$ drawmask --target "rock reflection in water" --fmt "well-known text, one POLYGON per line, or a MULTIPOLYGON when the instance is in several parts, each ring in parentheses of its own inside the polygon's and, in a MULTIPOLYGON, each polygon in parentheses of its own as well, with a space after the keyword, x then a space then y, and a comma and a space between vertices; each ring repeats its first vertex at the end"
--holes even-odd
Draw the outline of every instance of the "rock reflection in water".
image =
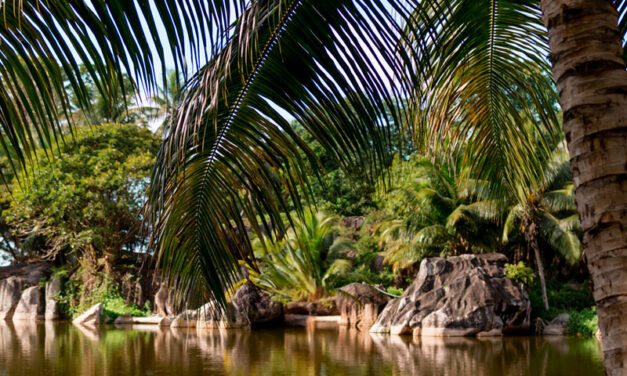
POLYGON ((212 375, 435 375, 602 375, 599 344, 593 339, 557 337, 547 339, 532 337, 510 338, 419 338, 378 335, 342 328, 335 330, 276 329, 255 331, 235 330, 224 332, 217 330, 171 329, 152 326, 96 329, 59 323, 34 323, 25 321, 16 323, 0 322, 0 375, 161 375, 174 374, 179 376, 203 374, 212 375))

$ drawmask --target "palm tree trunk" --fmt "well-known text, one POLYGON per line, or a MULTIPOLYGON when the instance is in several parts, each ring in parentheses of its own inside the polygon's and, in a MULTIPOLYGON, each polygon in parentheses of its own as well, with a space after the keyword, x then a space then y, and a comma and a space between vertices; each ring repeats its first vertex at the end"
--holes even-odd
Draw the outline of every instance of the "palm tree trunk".
POLYGON ((545 310, 549 309, 547 289, 546 288, 546 282, 543 264, 539 248, 538 240, 538 236, 536 224, 534 221, 526 220, 525 229, 525 239, 528 246, 533 249, 535 259, 538 272, 538 275, 540 279, 543 303, 545 310))
POLYGON ((551 54, 550 58, 564 116, 564 128, 571 159, 571 168, 576 191, 576 199, 584 236, 583 242, 584 254, 593 282, 603 346, 606 372, 611 375, 627 375, 627 119, 627 74, 618 27, 618 14, 611 0, 541 0, 543 20, 548 29, 551 54))
POLYGON ((536 242, 535 246, 532 245, 536 262, 541 285, 542 297, 543 302, 545 310, 548 310, 549 308, 548 298, 546 285, 544 269, 540 254, 539 249, 536 242))

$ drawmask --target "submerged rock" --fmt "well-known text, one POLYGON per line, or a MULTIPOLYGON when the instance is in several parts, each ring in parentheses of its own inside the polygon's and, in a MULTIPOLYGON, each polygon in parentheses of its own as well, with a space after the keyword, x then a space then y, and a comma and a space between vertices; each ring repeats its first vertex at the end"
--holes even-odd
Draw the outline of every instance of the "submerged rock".
POLYGON ((37 286, 32 286, 23 291, 21 297, 13 315, 13 320, 40 320, 44 318, 44 301, 41 287, 37 286))
POLYGON ((102 314, 103 316, 104 307, 102 303, 97 303, 72 321, 72 323, 76 325, 93 326, 98 326, 101 324, 102 314))
POLYGON ((171 322, 170 327, 175 328, 192 328, 196 327, 196 324, 198 320, 198 310, 186 310, 176 316, 171 322))
POLYGON ((428 258, 421 262, 418 274, 412 285, 400 297, 390 301, 371 328, 371 332, 399 334, 410 334, 426 336, 464 336, 475 335, 480 332, 493 333, 522 330, 528 330, 530 322, 530 303, 528 295, 523 287, 505 276, 504 265, 508 259, 502 254, 469 255, 446 258, 428 258))
POLYGON ((387 295, 364 283, 353 283, 339 289, 336 298, 336 302, 341 318, 338 324, 363 329, 369 329, 376 321, 379 314, 391 298, 387 295))

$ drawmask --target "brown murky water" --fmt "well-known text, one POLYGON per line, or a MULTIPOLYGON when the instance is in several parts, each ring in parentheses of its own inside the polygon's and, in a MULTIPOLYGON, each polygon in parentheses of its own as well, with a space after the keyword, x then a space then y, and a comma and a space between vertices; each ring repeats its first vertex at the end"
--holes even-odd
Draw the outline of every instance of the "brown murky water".
POLYGON ((199 333, 194 330, 175 330, 150 327, 118 328, 108 327, 97 331, 82 329, 64 323, 48 324, 2 323, 0 325, 0 375, 301 375, 469 375, 473 376, 488 375, 587 375, 602 375, 601 350, 596 340, 571 337, 542 338, 538 337, 513 337, 484 339, 464 338, 413 338, 371 334, 350 330, 329 330, 283 329, 221 332, 217 331, 199 333))

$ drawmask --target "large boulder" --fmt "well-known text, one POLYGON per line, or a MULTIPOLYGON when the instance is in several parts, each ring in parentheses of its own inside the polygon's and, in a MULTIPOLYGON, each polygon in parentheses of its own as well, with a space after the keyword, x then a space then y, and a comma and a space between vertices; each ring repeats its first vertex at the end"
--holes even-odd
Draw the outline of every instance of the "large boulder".
POLYGON ((281 319, 283 315, 283 306, 278 302, 272 301, 271 296, 260 289, 248 280, 245 284, 238 288, 231 299, 230 304, 234 309, 229 310, 229 319, 244 319, 249 322, 251 326, 260 326, 274 322, 281 319))
POLYGON ((20 320, 40 320, 44 318, 44 302, 42 288, 38 286, 32 286, 23 291, 21 297, 12 317, 13 321, 20 320))
POLYGON ((185 310, 176 316, 171 322, 170 327, 173 328, 192 328, 196 327, 199 315, 199 310, 185 310))
POLYGON ((270 295, 262 291, 248 280, 247 282, 237 289, 227 304, 226 310, 222 309, 213 303, 208 303, 201 308, 199 312, 197 328, 247 328, 268 325, 282 320, 283 316, 283 308, 280 303, 272 301, 270 295))
POLYGON ((542 334, 545 335, 564 335, 567 333, 568 329, 567 325, 570 318, 570 315, 567 313, 562 313, 558 315, 543 329, 542 334))
POLYGON ((506 277, 504 265, 508 260, 503 254, 465 255, 447 258, 429 258, 421 262, 418 274, 412 285, 406 290, 402 296, 391 301, 379 316, 376 322, 369 331, 376 332, 398 334, 410 334, 428 336, 464 336, 488 333, 527 330, 530 323, 530 303, 528 295, 523 286, 506 277))
POLYGON ((52 264, 45 262, 15 265, 0 267, 0 319, 11 320, 21 298, 22 291, 31 286, 37 285, 41 279, 45 278, 52 264))
POLYGON ((363 283, 353 283, 339 289, 336 295, 336 304, 340 313, 340 319, 339 324, 342 325, 354 327, 361 329, 369 329, 376 321, 379 314, 391 298, 390 297, 367 284, 363 283))
POLYGON ((60 293, 61 293, 62 283, 61 278, 57 276, 48 281, 45 286, 45 320, 56 320, 60 319, 60 306, 57 300, 60 293))
POLYGON ((99 326, 101 323, 104 307, 102 303, 97 303, 72 321, 72 323, 76 325, 91 326, 99 326))

